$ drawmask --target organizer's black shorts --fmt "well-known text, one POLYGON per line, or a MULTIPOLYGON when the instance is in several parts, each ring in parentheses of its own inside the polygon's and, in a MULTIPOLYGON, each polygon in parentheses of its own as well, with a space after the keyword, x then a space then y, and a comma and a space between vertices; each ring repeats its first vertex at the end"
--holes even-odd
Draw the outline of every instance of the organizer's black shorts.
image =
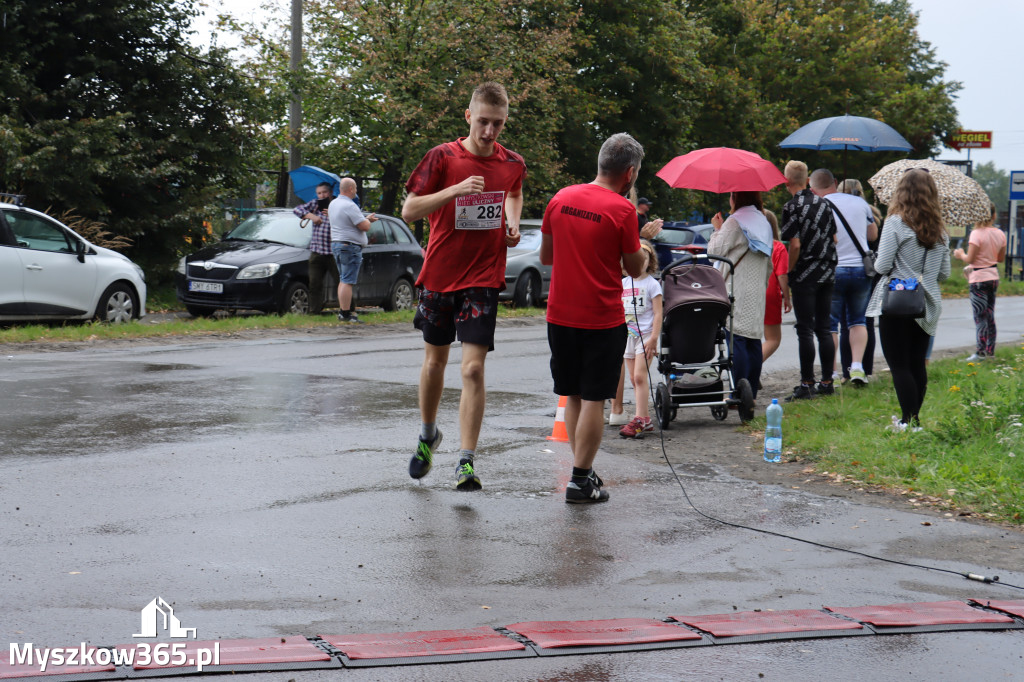
POLYGON ((562 396, 580 396, 583 400, 596 401, 615 398, 627 336, 626 324, 607 329, 582 329, 558 325, 549 322, 547 328, 549 345, 552 354, 550 364, 555 394, 562 396))

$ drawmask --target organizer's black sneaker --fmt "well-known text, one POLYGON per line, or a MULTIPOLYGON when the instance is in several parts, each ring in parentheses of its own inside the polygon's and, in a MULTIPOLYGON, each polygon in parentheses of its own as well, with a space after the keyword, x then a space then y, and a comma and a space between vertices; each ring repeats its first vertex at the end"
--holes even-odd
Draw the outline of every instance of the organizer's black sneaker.
POLYGON ((442 442, 442 432, 438 428, 433 442, 428 442, 418 439, 417 451, 410 460, 409 469, 409 475, 416 480, 423 477, 431 470, 434 453, 442 442))
POLYGON ((462 491, 474 491, 482 489, 482 484, 479 478, 475 473, 472 461, 458 464, 456 472, 457 476, 456 480, 455 489, 462 491))
POLYGON ((582 487, 570 480, 566 488, 566 503, 573 504, 583 504, 598 503, 607 501, 610 497, 607 491, 602 490, 603 482, 597 474, 592 471, 587 481, 582 487))
POLYGON ((798 400, 813 399, 815 396, 815 391, 813 386, 801 384, 793 389, 793 393, 789 396, 785 398, 785 402, 792 402, 798 400))
POLYGON ((835 394, 835 390, 834 386, 832 382, 825 383, 820 381, 815 388, 815 393, 819 396, 830 396, 835 394))

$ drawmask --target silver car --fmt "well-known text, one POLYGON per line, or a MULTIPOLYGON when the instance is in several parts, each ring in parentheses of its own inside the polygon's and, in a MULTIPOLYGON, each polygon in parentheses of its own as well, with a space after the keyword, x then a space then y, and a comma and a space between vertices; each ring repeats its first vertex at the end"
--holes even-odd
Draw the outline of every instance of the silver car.
POLYGON ((124 255, 90 243, 63 224, 43 213, 16 204, 2 203, 0 207, 0 321, 26 320, 41 321, 51 320, 94 319, 109 322, 125 322, 145 316, 147 291, 143 271, 124 255))
POLYGON ((508 248, 505 280, 506 288, 500 293, 499 300, 511 300, 516 307, 537 307, 548 297, 551 277, 551 267, 540 263, 541 231, 541 219, 525 219, 520 222, 521 240, 517 246, 508 248))

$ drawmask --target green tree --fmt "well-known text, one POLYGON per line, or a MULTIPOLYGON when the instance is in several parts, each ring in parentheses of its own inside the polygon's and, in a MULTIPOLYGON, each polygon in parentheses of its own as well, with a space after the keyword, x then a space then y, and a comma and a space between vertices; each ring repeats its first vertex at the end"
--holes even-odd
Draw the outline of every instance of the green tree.
MULTIPOLYGON (((304 73, 296 80, 287 74, 282 29, 268 35, 252 27, 237 26, 259 53, 246 66, 273 85, 281 102, 287 85, 297 87, 303 94, 303 155, 310 162, 338 172, 381 179, 378 212, 395 214, 399 206, 405 180, 429 148, 467 134, 463 113, 475 86, 490 79, 503 83, 510 94, 510 119, 501 140, 507 147, 525 153, 529 173, 525 196, 528 210, 537 210, 542 198, 536 187, 558 187, 562 181, 562 162, 554 140, 561 123, 555 95, 556 85, 569 75, 565 56, 576 14, 563 0, 475 0, 418 0, 403 3, 357 0, 308 0, 305 6, 304 73)), ((283 142, 286 122, 281 118, 274 135, 283 142)))
POLYGON ((203 238, 202 222, 225 190, 253 181, 246 158, 248 106, 254 94, 219 50, 202 53, 187 43, 187 32, 195 13, 193 0, 63 0, 59 2, 12 1, 4 3, 5 26, 0 44, 0 140, 0 188, 26 194, 31 206, 69 212, 107 224, 112 234, 132 239, 130 255, 160 277, 189 240, 203 238))
POLYGON ((641 194, 654 199, 658 214, 669 215, 675 205, 681 210, 683 194, 656 178, 654 173, 674 157, 693 148, 692 124, 708 91, 708 70, 700 55, 709 33, 680 9, 681 3, 658 0, 637 0, 627 3, 610 3, 597 0, 579 0, 580 17, 569 58, 573 76, 558 85, 563 124, 558 139, 558 148, 566 163, 566 171, 573 182, 587 182, 595 176, 598 148, 612 133, 629 132, 645 147, 645 158, 636 187, 641 194))
MULTIPOLYGON (((849 114, 881 119, 896 129, 914 146, 911 156, 926 157, 937 154, 949 132, 957 128, 954 98, 961 85, 944 80, 945 65, 937 60, 933 48, 917 35, 917 18, 906 1, 860 0, 765 2, 758 0, 694 0, 689 11, 710 27, 713 38, 703 56, 714 71, 714 86, 695 124, 694 135, 699 146, 735 146, 755 151, 782 164, 787 158, 800 158, 813 167, 826 165, 842 175, 865 179, 882 165, 906 155, 893 153, 817 152, 778 149, 778 143, 798 127, 820 118, 849 114)), ((778 193, 780 202, 788 196, 778 193)))
POLYGON ((1010 176, 1009 172, 996 167, 995 163, 990 161, 975 165, 973 169, 973 177, 982 187, 986 192, 998 211, 1006 211, 1009 199, 1010 176))

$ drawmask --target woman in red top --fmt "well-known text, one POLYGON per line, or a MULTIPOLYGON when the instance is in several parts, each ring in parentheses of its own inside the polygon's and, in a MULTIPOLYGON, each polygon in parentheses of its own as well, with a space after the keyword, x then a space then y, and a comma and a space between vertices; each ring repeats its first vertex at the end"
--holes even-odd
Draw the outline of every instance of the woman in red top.
POLYGON ((774 238, 772 254, 772 270, 767 289, 764 325, 764 340, 762 344, 762 362, 767 360, 779 347, 781 342, 781 326, 783 309, 787 314, 792 308, 788 283, 788 274, 789 259, 787 249, 781 240, 777 218, 772 211, 765 209, 764 213, 772 228, 774 238))

